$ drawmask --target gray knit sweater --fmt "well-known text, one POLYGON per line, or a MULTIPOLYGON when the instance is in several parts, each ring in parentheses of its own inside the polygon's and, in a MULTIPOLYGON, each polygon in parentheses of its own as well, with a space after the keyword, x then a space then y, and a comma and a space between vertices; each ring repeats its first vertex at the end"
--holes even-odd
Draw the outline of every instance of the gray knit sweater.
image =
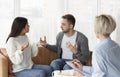
MULTIPOLYGON (((86 36, 80 32, 77 31, 77 35, 76 42, 78 46, 78 50, 77 48, 78 52, 75 54, 73 54, 73 59, 77 59, 81 61, 82 64, 86 64, 89 58, 89 53, 88 40, 86 36)), ((57 35, 56 40, 56 45, 51 45, 47 44, 46 48, 55 52, 57 52, 59 58, 62 58, 62 50, 61 45, 64 33, 62 32, 61 32, 57 35)))

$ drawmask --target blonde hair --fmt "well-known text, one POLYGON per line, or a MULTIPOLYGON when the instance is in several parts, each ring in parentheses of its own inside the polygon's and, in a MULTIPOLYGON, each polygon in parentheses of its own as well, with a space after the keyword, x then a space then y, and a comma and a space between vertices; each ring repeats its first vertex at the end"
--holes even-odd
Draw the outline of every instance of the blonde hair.
POLYGON ((109 35, 114 31, 116 27, 116 23, 114 19, 109 15, 99 15, 101 16, 97 16, 95 20, 95 26, 94 24, 95 32, 97 32, 103 35, 109 35))

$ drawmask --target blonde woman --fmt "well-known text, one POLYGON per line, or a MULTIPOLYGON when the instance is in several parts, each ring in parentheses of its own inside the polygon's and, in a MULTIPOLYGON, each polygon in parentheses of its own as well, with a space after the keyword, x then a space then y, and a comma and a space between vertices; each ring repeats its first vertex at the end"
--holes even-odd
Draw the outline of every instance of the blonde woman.
POLYGON ((76 60, 74 61, 75 65, 83 71, 84 75, 80 73, 77 72, 77 77, 119 77, 120 73, 120 46, 116 43, 110 38, 111 33, 115 30, 116 26, 116 23, 113 18, 109 15, 99 15, 101 16, 97 16, 95 20, 94 30, 97 38, 101 41, 100 42, 95 48, 93 52, 92 61, 92 68, 90 67, 83 66, 76 61, 76 60))

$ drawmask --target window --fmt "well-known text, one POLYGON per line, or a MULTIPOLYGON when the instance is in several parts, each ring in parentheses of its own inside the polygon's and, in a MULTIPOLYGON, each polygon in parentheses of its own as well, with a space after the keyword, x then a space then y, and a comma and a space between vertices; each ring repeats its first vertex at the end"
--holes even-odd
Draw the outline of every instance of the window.
POLYGON ((55 43, 56 36, 57 34, 60 30, 60 19, 62 14, 63 16, 64 10, 64 0, 52 0, 52 2, 49 0, 33 0, 35 1, 31 0, 0 0, 0 8, 2 11, 0 13, 0 22, 2 22, 1 24, 2 28, 0 28, 0 47, 5 47, 5 43, 6 39, 7 38, 9 33, 10 33, 11 26, 13 21, 16 16, 20 16, 25 17, 28 19, 30 27, 30 32, 28 34, 31 40, 31 41, 36 42, 38 42, 41 36, 42 37, 46 36, 48 42, 53 44, 54 43, 55 43))
POLYGON ((55 42, 57 33, 61 30, 60 28, 61 16, 67 13, 70 13, 74 15, 76 19, 77 22, 76 23, 75 29, 85 34, 88 38, 89 42, 90 50, 93 50, 94 47, 98 41, 97 40, 94 33, 93 27, 94 23, 94 19, 96 15, 105 14, 111 14, 117 22, 117 27, 116 31, 113 32, 111 36, 112 36, 112 39, 116 41, 120 44, 120 35, 119 37, 120 29, 119 19, 120 21, 120 0, 89 0, 91 1, 85 0, 0 0, 0 10, 1 8, 0 17, 0 26, 1 24, 0 33, 0 47, 5 47, 5 42, 8 35, 9 32, 10 34, 10 29, 14 18, 17 16, 22 16, 28 18, 29 23, 30 27, 30 31, 28 34, 32 42, 38 42, 40 37, 42 37, 46 36, 47 38, 47 42, 51 44, 54 44, 55 42))
POLYGON ((0 32, 0 47, 4 47, 5 45, 6 39, 8 35, 8 34, 10 31, 11 23, 13 19, 14 15, 14 0, 0 0, 0 11, 1 9, 0 16, 0 27, 1 25, 0 32))

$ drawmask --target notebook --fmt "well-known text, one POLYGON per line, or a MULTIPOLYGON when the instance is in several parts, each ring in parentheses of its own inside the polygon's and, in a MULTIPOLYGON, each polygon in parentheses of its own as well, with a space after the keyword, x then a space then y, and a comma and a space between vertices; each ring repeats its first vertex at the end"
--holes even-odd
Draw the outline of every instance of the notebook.
POLYGON ((67 61, 65 62, 75 70, 82 73, 82 72, 79 68, 75 67, 75 66, 72 61, 67 61))

